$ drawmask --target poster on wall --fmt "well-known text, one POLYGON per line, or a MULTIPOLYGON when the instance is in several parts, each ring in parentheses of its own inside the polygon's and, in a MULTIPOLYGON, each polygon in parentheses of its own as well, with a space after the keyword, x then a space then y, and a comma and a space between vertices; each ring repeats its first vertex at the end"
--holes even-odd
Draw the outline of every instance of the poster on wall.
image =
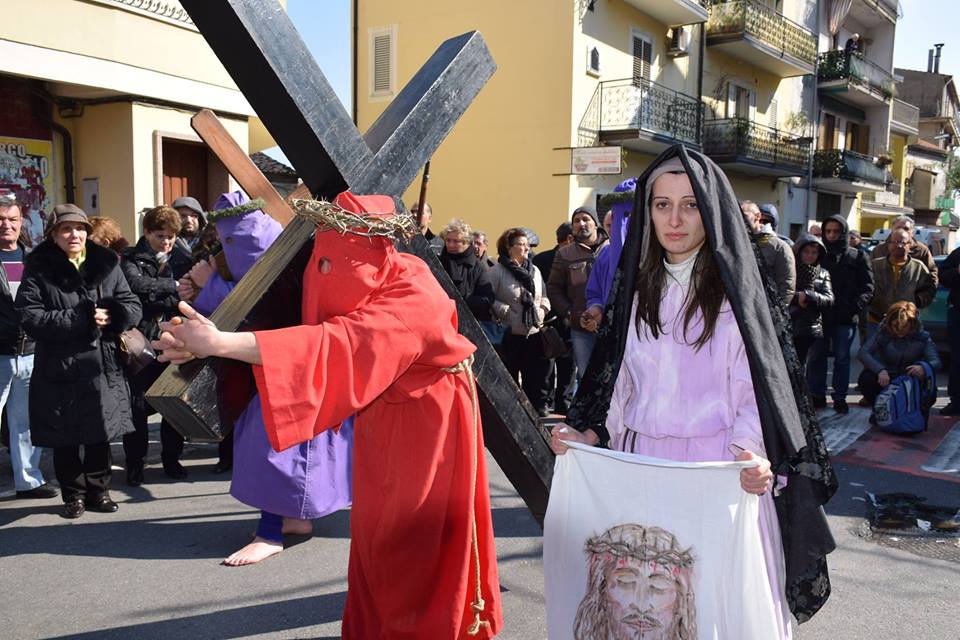
POLYGON ((21 204, 24 221, 24 227, 35 244, 42 240, 46 214, 53 206, 53 187, 52 162, 53 146, 50 140, 34 139, 0 136, 0 192, 12 192, 21 204))

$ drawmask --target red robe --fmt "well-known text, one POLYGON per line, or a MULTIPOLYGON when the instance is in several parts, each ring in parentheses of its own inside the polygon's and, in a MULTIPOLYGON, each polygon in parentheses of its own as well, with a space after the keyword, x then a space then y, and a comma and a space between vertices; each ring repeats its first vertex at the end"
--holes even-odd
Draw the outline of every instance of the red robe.
MULTIPOLYGON (((480 418, 474 418, 474 383, 466 372, 451 373, 444 370, 468 358, 476 348, 458 333, 455 307, 421 259, 396 252, 389 241, 323 231, 317 234, 313 254, 304 274, 303 326, 255 333, 264 364, 254 368, 269 440, 278 451, 310 439, 355 414, 353 497, 348 588, 342 631, 344 639, 408 638, 429 639, 465 638, 475 617, 471 608, 478 582, 472 533, 476 526, 480 566, 479 582, 485 606, 480 618, 491 625, 473 637, 492 638, 503 625, 480 418)), ((380 197, 356 198, 344 193, 337 202, 346 208, 392 211, 392 200, 380 197)))

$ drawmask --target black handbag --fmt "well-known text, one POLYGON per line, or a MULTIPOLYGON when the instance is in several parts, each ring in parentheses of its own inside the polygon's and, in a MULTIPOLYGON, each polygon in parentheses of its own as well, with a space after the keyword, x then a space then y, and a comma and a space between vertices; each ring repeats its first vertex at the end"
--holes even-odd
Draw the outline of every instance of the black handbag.
POLYGON ((540 334, 543 352, 545 357, 549 359, 560 358, 566 356, 569 352, 569 347, 559 331, 553 324, 544 324, 540 330, 540 334))
MULTIPOLYGON (((135 376, 152 363, 156 361, 156 354, 149 341, 139 329, 132 328, 119 333, 117 340, 118 352, 121 365, 130 377, 135 376)), ((102 287, 98 286, 98 300, 102 298, 102 287)))

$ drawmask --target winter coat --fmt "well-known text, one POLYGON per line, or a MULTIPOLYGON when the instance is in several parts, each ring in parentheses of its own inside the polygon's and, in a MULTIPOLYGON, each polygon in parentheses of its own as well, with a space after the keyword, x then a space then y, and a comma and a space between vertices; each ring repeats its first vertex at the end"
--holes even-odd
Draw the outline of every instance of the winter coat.
POLYGON ((534 265, 534 305, 535 321, 534 325, 528 329, 523 323, 523 307, 520 299, 523 287, 504 265, 498 263, 488 272, 495 299, 492 308, 494 317, 508 326, 512 334, 524 336, 538 333, 543 324, 544 320, 551 308, 551 303, 545 293, 545 284, 538 268, 534 265))
POLYGON ((474 316, 479 320, 491 320, 490 308, 494 300, 494 292, 489 280, 488 271, 477 258, 473 248, 469 247, 466 251, 459 254, 449 254, 444 247, 439 257, 441 263, 453 282, 455 287, 466 302, 474 316))
POLYGON ((942 262, 939 269, 940 283, 945 287, 949 289, 948 302, 951 307, 960 307, 960 247, 952 251, 942 262))
MULTIPOLYGON (((939 276, 937 267, 932 253, 928 247, 921 242, 913 241, 908 252, 910 257, 919 261, 925 265, 933 278, 935 286, 939 283, 939 276)), ((871 258, 875 259, 888 256, 890 247, 889 240, 878 245, 872 251, 871 258)))
POLYGON ((179 300, 176 288, 178 279, 189 273, 193 263, 191 257, 175 244, 166 263, 161 265, 146 239, 143 235, 136 245, 124 251, 121 260, 121 268, 131 290, 140 300, 143 316, 138 326, 139 330, 151 341, 159 337, 159 322, 167 319, 175 314, 179 300))
POLYGON ((892 379, 905 373, 906 368, 922 361, 927 363, 935 371, 939 369, 941 364, 935 344, 929 334, 922 330, 902 338, 897 337, 881 328, 859 351, 858 357, 865 367, 878 374, 885 369, 892 379))
POLYGON ((606 244, 601 235, 599 240, 593 247, 577 242, 561 247, 556 252, 547 283, 549 302, 558 317, 568 322, 572 329, 581 330, 579 319, 586 308, 586 288, 594 262, 599 252, 606 244))
MULTIPOLYGON (((34 350, 34 342, 23 330, 19 316, 14 305, 14 298, 11 292, 6 270, 0 264, 0 355, 23 355, 32 354, 34 350)), ((25 258, 31 250, 23 243, 18 241, 17 246, 22 250, 25 258)))
POLYGON ((117 338, 121 331, 135 327, 142 317, 140 303, 129 287, 119 267, 119 255, 88 240, 86 244, 86 259, 78 270, 52 240, 45 240, 25 260, 25 269, 15 302, 25 331, 37 342, 29 395, 32 441, 35 446, 58 447, 103 443, 133 430, 130 391, 118 358, 117 338), (98 306, 110 312, 111 324, 101 330, 94 322, 94 311, 98 306))
POLYGON ((932 302, 936 292, 936 286, 932 276, 922 262, 909 257, 895 283, 893 268, 888 258, 879 258, 872 261, 875 285, 874 296, 869 306, 870 319, 875 322, 880 322, 892 304, 899 301, 913 302, 919 308, 924 308, 932 302))
POLYGON ((784 305, 789 305, 794 296, 796 285, 796 275, 794 255, 791 251, 791 247, 774 233, 761 232, 755 235, 755 241, 758 247, 768 273, 771 274, 777 290, 784 305))
POLYGON ((842 324, 857 325, 860 311, 866 308, 873 296, 874 290, 874 279, 868 255, 848 245, 848 226, 843 216, 830 216, 823 224, 829 221, 838 221, 842 226, 842 232, 839 241, 832 243, 826 243, 827 253, 821 264, 830 274, 835 301, 832 307, 823 311, 823 323, 826 328, 842 324))
POLYGON ((790 304, 789 310, 793 323, 793 336, 823 337, 822 312, 834 305, 834 296, 829 272, 819 265, 825 254, 825 249, 819 238, 805 233, 798 238, 793 248, 797 273, 796 291, 790 304), (812 243, 818 245, 820 252, 820 259, 813 265, 805 265, 801 258, 801 250, 812 243), (800 307, 799 296, 802 292, 806 297, 807 307, 800 307))

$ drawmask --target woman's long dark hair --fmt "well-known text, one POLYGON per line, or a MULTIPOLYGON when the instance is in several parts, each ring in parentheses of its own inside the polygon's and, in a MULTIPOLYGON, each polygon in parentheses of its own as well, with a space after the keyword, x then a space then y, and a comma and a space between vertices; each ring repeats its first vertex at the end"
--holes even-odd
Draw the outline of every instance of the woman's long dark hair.
MULTIPOLYGON (((726 297, 725 290, 718 267, 708 243, 704 242, 695 260, 686 299, 683 327, 684 341, 688 340, 689 327, 699 311, 703 320, 703 332, 692 344, 698 352, 713 336, 721 307, 726 297)), ((668 276, 664 263, 666 253, 656 236, 651 214, 648 218, 650 226, 647 245, 643 251, 636 286, 638 300, 636 326, 639 336, 648 329, 655 340, 663 332, 660 315, 660 308, 668 276)), ((648 211, 652 206, 652 185, 651 196, 647 203, 648 211)))

